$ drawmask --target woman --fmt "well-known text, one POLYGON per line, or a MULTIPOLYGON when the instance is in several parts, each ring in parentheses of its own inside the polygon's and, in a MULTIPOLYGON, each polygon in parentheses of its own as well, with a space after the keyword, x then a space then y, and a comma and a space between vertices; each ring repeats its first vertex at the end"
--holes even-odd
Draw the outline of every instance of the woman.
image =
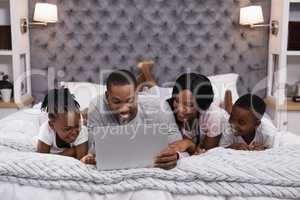
MULTIPOLYGON (((227 113, 222 109, 213 103, 214 94, 210 80, 206 76, 195 73, 184 73, 177 78, 174 85, 171 98, 167 100, 174 114, 178 126, 184 139, 179 146, 181 151, 189 150, 187 151, 192 154, 198 154, 215 147, 217 147, 222 133, 224 129, 225 122, 227 121, 228 117, 227 113)), ((154 77, 151 72, 151 69, 154 63, 148 62, 146 63, 139 63, 138 67, 142 70, 142 74, 138 79, 141 83, 145 80, 147 86, 152 88, 157 86, 154 77)))

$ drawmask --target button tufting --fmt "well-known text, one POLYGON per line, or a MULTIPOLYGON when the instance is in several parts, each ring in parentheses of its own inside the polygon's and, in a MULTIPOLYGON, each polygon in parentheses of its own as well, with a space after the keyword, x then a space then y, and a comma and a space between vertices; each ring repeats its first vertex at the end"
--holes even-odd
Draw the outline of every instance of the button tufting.
MULTIPOLYGON (((226 73, 231 72, 241 74, 238 85, 239 92, 245 93, 257 83, 260 77, 266 76, 267 50, 267 40, 261 40, 268 36, 267 30, 257 31, 239 25, 237 14, 241 6, 247 5, 239 0, 181 0, 177 1, 165 0, 156 0, 152 1, 146 0, 90 0, 86 1, 76 0, 69 1, 57 0, 59 12, 59 22, 42 29, 35 29, 30 33, 31 41, 31 68, 41 70, 47 74, 47 66, 55 69, 58 80, 71 81, 99 81, 99 70, 126 68, 138 72, 135 66, 137 61, 145 59, 152 59, 157 67, 154 72, 160 85, 166 82, 172 82, 179 74, 188 70, 210 75, 217 73, 226 73)), ((33 94, 40 97, 45 88, 33 89, 33 94)), ((264 3, 263 9, 270 7, 270 1, 264 3)), ((30 9, 34 7, 34 1, 30 1, 30 9)), ((43 2, 51 2, 54 0, 43 0, 43 2)))

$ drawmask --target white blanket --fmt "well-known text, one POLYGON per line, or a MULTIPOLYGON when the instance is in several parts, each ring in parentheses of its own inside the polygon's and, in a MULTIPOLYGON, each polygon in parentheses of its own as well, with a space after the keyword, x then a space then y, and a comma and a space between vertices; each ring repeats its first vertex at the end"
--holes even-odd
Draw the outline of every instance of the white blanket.
POLYGON ((0 182, 21 185, 28 187, 34 187, 65 191, 77 191, 96 194, 123 194, 133 191, 153 190, 158 191, 165 191, 169 194, 181 196, 201 195, 211 197, 221 197, 233 199, 237 198, 260 197, 286 199, 300 199, 300 158, 299 160, 300 146, 285 146, 261 152, 247 152, 218 148, 212 150, 205 154, 184 159, 179 162, 177 168, 170 171, 166 171, 158 169, 137 169, 113 171, 105 171, 99 172, 92 166, 82 164, 77 160, 72 158, 55 155, 34 153, 35 147, 32 138, 37 134, 33 128, 34 117, 27 121, 23 121, 15 116, 0 122, 0 182))
POLYGON ((51 189, 63 189, 103 194, 120 192, 135 191, 145 189, 161 190, 176 194, 196 194, 226 196, 239 196, 243 197, 254 196, 261 196, 279 198, 286 198, 295 199, 300 197, 300 159, 296 159, 300 154, 300 146, 292 146, 282 147, 262 152, 246 152, 217 148, 203 155, 186 158, 180 161, 176 169, 169 171, 158 169, 138 169, 111 171, 98 171, 93 167, 82 164, 77 160, 72 158, 55 155, 45 154, 40 154, 32 152, 20 152, 0 145, 0 181, 15 183, 51 189))

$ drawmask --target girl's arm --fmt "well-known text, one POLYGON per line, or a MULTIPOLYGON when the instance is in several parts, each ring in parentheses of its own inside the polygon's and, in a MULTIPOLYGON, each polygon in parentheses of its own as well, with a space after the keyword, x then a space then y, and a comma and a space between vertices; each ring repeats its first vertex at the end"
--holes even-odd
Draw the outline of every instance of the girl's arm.
POLYGON ((42 153, 50 153, 50 146, 46 144, 40 140, 38 140, 37 148, 37 152, 42 153))
POLYGON ((77 158, 79 160, 84 157, 84 156, 88 154, 88 142, 85 142, 77 146, 75 146, 76 159, 77 158))
POLYGON ((219 135, 214 137, 210 137, 206 135, 205 136, 203 142, 203 143, 202 147, 207 150, 217 147, 218 147, 219 142, 221 137, 221 135, 219 135))
MULTIPOLYGON (((50 153, 50 150, 51 146, 46 144, 43 142, 39 140, 38 139, 37 152, 42 153, 50 153)), ((66 148, 63 152, 57 154, 60 155, 72 157, 75 157, 76 154, 75 149, 74 147, 70 148, 66 148)))

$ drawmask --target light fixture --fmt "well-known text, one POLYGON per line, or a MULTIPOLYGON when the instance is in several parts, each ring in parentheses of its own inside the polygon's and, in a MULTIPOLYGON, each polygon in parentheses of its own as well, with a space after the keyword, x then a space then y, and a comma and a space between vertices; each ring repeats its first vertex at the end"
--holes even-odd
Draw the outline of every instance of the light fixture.
POLYGON ((270 27, 271 31, 273 35, 277 35, 279 30, 279 22, 275 20, 272 20, 271 25, 269 24, 260 24, 264 22, 262 7, 260 6, 247 6, 249 7, 244 7, 240 9, 240 24, 243 25, 248 25, 252 28, 259 27, 270 27))
POLYGON ((22 18, 21 21, 21 31, 22 33, 26 33, 29 25, 30 27, 37 26, 47 26, 48 23, 55 23, 58 21, 57 10, 57 6, 53 4, 45 3, 36 3, 35 6, 34 14, 33 19, 34 22, 30 22, 28 23, 26 18, 22 18))

